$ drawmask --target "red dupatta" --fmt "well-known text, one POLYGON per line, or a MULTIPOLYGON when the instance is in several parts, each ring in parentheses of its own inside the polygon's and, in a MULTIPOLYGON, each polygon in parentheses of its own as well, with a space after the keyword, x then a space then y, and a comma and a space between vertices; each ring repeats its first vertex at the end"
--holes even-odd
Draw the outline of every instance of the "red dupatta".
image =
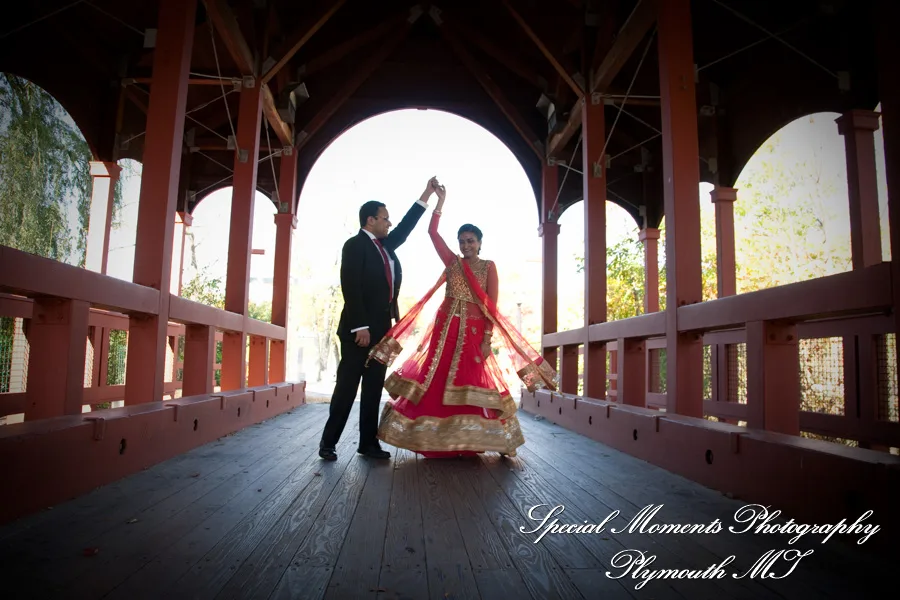
MULTIPOLYGON (((529 392, 545 387, 554 391, 558 389, 558 377, 556 372, 524 338, 498 308, 479 284, 468 262, 457 256, 456 259, 459 263, 467 284, 483 314, 493 325, 493 344, 504 350, 510 361, 517 376, 529 392)), ((434 318, 426 325, 422 319, 422 311, 436 292, 447 280, 447 268, 434 285, 410 310, 370 351, 369 360, 374 359, 390 367, 394 361, 411 341, 417 341, 417 353, 427 351, 428 343, 433 332, 434 318), (425 331, 423 335, 417 335, 422 329, 424 325, 425 331)))

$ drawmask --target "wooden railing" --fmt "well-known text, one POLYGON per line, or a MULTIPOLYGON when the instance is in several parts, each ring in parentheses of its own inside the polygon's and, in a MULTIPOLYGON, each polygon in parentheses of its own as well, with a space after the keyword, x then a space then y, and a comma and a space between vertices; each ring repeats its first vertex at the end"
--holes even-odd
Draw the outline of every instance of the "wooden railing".
MULTIPOLYGON (((896 334, 893 317, 888 316, 892 308, 892 284, 889 262, 868 268, 678 308, 678 328, 680 333, 695 333, 702 336, 707 371, 703 408, 704 417, 746 426, 752 419, 754 399, 745 396, 751 378, 764 379, 766 369, 777 369, 778 365, 757 367, 754 373, 746 373, 746 361, 742 362, 744 373, 738 374, 736 349, 743 349, 742 357, 761 351, 760 342, 747 334, 748 323, 774 323, 795 325, 799 341, 841 338, 843 361, 836 369, 843 384, 843 403, 833 414, 809 410, 803 404, 803 398, 785 398, 800 405, 800 430, 809 434, 854 441, 862 446, 886 450, 900 447, 900 425, 897 421, 896 334), (734 394, 737 389, 743 389, 743 395, 734 394)), ((666 411, 668 397, 665 390, 665 379, 658 371, 660 352, 666 352, 666 312, 660 312, 546 335, 543 339, 544 348, 558 348, 560 356, 575 349, 583 354, 585 341, 605 344, 608 359, 606 400, 617 401, 621 377, 642 377, 644 384, 644 407, 666 411), (644 341, 644 372, 619 374, 617 370, 619 342, 635 340, 644 341)), ((583 373, 580 369, 578 381, 563 381, 564 393, 581 396, 583 373)), ((815 365, 801 364, 801 368, 813 369, 815 365)))
MULTIPOLYGON (((0 245, 0 316, 21 319, 24 326, 18 329, 27 339, 36 299, 52 298, 85 302, 90 305, 88 321, 87 356, 93 358, 85 361, 85 382, 82 405, 87 406, 123 400, 126 386, 119 384, 109 384, 105 372, 110 350, 109 335, 111 331, 129 331, 131 318, 157 314, 160 294, 157 290, 9 248, 0 245)), ((285 341, 285 328, 227 311, 207 306, 172 295, 170 299, 169 321, 167 334, 172 362, 164 387, 164 397, 175 398, 183 386, 177 375, 184 365, 179 356, 180 343, 187 325, 199 325, 214 328, 217 342, 221 342, 225 332, 238 332, 264 339, 267 348, 271 341, 285 341)), ((27 379, 41 376, 40 371, 20 362, 16 367, 28 371, 19 375, 23 389, 0 393, 0 417, 26 412, 29 403, 27 379)), ((205 368, 213 383, 221 365, 213 358, 205 368)), ((16 346, 27 348, 27 344, 18 339, 16 346)))

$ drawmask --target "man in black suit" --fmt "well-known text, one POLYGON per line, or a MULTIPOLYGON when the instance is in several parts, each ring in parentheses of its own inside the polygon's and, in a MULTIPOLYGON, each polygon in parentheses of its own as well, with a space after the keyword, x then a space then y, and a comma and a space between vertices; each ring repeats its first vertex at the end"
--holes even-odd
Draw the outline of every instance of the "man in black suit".
POLYGON ((337 331, 341 344, 341 356, 328 418, 320 443, 319 456, 326 460, 337 460, 336 446, 348 419, 361 381, 359 439, 358 453, 372 458, 389 459, 391 454, 382 449, 377 439, 378 411, 387 367, 374 359, 366 366, 370 347, 379 341, 399 318, 397 299, 402 279, 402 270, 395 252, 406 240, 425 211, 429 199, 438 184, 432 177, 420 198, 409 210, 394 230, 389 232, 391 225, 388 211, 383 203, 372 201, 365 203, 359 210, 360 231, 343 245, 340 277, 344 304, 337 331))

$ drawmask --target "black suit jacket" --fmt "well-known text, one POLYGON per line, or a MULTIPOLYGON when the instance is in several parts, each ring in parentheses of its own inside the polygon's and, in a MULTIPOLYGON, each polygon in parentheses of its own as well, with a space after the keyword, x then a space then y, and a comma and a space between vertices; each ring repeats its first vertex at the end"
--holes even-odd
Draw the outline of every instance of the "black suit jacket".
POLYGON ((381 243, 394 262, 394 289, 391 301, 382 254, 365 231, 360 230, 358 234, 345 242, 342 253, 340 276, 344 305, 341 314, 337 332, 339 336, 350 336, 352 330, 368 326, 373 344, 380 340, 392 325, 390 319, 399 320, 399 311, 397 300, 402 281, 402 270, 400 262, 395 253, 396 249, 404 243, 424 213, 426 208, 417 202, 409 209, 404 217, 381 243))

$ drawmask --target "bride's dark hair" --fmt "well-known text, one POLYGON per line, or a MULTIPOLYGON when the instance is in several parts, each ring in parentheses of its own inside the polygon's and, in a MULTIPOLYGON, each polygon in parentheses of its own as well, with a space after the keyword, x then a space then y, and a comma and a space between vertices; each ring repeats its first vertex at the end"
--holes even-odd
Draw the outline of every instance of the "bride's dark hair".
POLYGON ((483 235, 481 230, 477 226, 470 224, 464 224, 459 228, 458 232, 457 237, 461 236, 463 233, 470 232, 474 234, 479 242, 481 242, 483 235))

